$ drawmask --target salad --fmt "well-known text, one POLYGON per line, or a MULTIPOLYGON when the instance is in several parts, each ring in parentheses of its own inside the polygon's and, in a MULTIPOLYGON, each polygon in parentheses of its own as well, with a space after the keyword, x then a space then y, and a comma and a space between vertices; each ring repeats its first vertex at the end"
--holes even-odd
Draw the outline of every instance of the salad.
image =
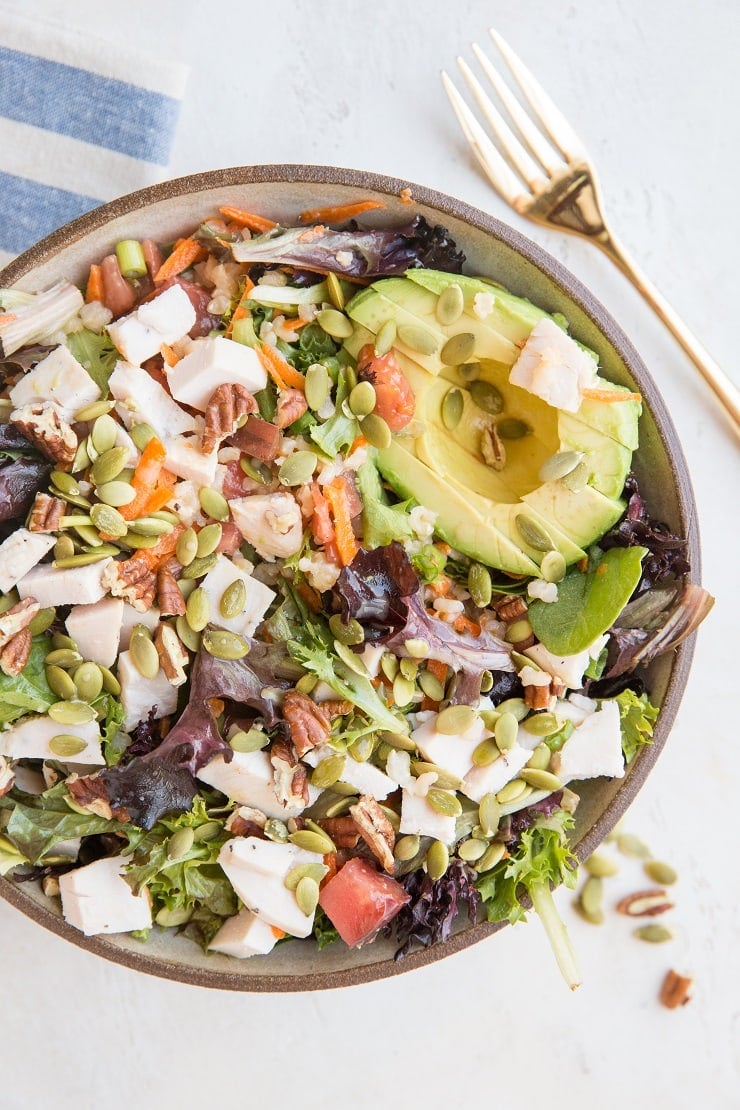
POLYGON ((574 986, 579 972, 550 891, 577 876, 569 839, 583 779, 620 776, 650 738, 658 712, 644 686, 644 665, 697 628, 713 599, 687 580, 686 542, 649 515, 630 465, 638 443, 640 396, 600 377, 595 356, 568 335, 567 321, 509 293, 497 280, 463 275, 464 257, 446 231, 416 215, 404 227, 362 228, 357 218, 380 202, 305 211, 294 228, 227 205, 173 244, 127 239, 93 265, 82 291, 66 279, 39 293, 0 291, 0 872, 16 882, 39 881, 70 924, 88 935, 174 928, 208 950, 244 959, 296 937, 359 946, 381 935, 394 937, 398 956, 448 937, 457 918, 518 921, 532 905, 544 923, 564 976, 574 986))

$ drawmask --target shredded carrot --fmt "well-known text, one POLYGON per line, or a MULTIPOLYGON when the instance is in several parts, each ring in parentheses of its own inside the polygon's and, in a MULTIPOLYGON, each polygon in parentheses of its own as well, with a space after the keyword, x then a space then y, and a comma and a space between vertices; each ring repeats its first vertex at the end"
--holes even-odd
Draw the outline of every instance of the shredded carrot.
POLYGON ((436 701, 427 695, 424 695, 420 707, 422 712, 437 710, 440 704, 440 703, 436 701))
POLYGON ((304 210, 300 214, 299 218, 302 223, 324 223, 335 224, 344 222, 367 211, 386 207, 383 202, 374 200, 366 200, 349 204, 304 210))
POLYGON ((641 394, 636 392, 623 392, 618 390, 598 389, 586 389, 582 391, 583 397, 589 399, 609 403, 616 403, 630 401, 636 401, 640 402, 642 399, 641 394))
POLYGON ((447 576, 440 576, 435 580, 428 584, 428 590, 437 597, 445 597, 449 592, 452 585, 452 580, 447 576))
POLYGON ((302 582, 295 586, 296 592, 306 604, 311 611, 315 613, 321 612, 322 606, 320 595, 307 582, 302 582))
POLYGON ((163 343, 160 349, 163 359, 168 367, 173 367, 179 360, 178 356, 170 345, 163 343))
POLYGON ((449 544, 441 541, 436 542, 436 546, 441 553, 447 556, 449 556, 452 550, 449 544))
POLYGON ((219 717, 224 712, 225 704, 221 698, 214 697, 207 699, 209 707, 215 717, 219 717))
POLYGON ((102 303, 104 299, 104 291, 101 265, 91 264, 86 290, 85 297, 86 304, 96 301, 102 303))
POLYGON ((120 508, 121 515, 128 521, 162 508, 174 493, 169 487, 157 488, 160 480, 166 455, 164 445, 157 437, 153 437, 147 444, 143 451, 132 478, 131 484, 137 494, 130 503, 120 508), (152 507, 157 502, 157 508, 152 507))
POLYGON ((335 540, 341 565, 346 566, 350 564, 357 553, 358 547, 352 528, 352 523, 349 509, 346 482, 345 478, 341 475, 324 487, 324 493, 330 505, 335 525, 335 540))
POLYGON ((263 343, 255 350, 264 368, 273 380, 279 389, 296 388, 303 391, 305 387, 305 378, 296 370, 269 344, 263 343))
POLYGON ((156 284, 177 276, 202 257, 205 252, 203 246, 192 237, 178 240, 173 250, 153 277, 156 284))
POLYGON ((360 433, 354 440, 349 451, 349 455, 351 455, 357 450, 368 445, 369 442, 365 436, 360 433))
POLYGON ((275 222, 267 218, 230 206, 223 206, 218 209, 225 219, 232 221, 242 227, 247 227, 251 232, 264 233, 272 229, 278 225, 275 222))
POLYGON ((297 317, 291 317, 293 318, 284 319, 280 327, 285 330, 294 332, 299 330, 307 325, 308 321, 297 317))
POLYGON ((448 672, 448 667, 445 663, 435 659, 427 659, 425 665, 426 669, 443 684, 445 683, 448 672))
POLYGON ((463 615, 459 615, 453 623, 453 628, 460 633, 468 632, 477 638, 481 633, 481 626, 463 615))
POLYGON ((401 190, 399 194, 399 198, 402 204, 407 205, 411 205, 414 203, 410 187, 406 187, 401 190))
POLYGON ((336 853, 328 853, 323 855, 323 863, 328 869, 327 873, 321 881, 320 886, 326 885, 339 871, 336 853))
POLYGON ((278 927, 271 924, 270 929, 272 933, 278 940, 282 939, 286 936, 286 932, 278 927))
POLYGON ((185 529, 184 525, 178 525, 169 533, 162 536, 154 547, 147 549, 138 549, 133 556, 153 570, 174 553, 179 537, 185 529))

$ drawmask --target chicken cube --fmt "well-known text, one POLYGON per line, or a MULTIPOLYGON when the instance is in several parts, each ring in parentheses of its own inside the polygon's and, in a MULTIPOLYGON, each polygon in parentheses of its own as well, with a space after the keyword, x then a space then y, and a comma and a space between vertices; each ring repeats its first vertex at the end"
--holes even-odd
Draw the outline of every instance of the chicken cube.
POLYGON ((65 622, 68 634, 77 643, 79 652, 87 659, 106 667, 111 667, 118 654, 124 604, 122 599, 106 597, 92 604, 74 606, 65 622))
POLYGON ((64 919, 87 936, 125 932, 149 928, 152 924, 151 908, 148 892, 144 889, 137 896, 122 875, 129 860, 118 855, 97 860, 83 867, 72 870, 60 875, 59 883, 64 919))
POLYGON ((53 534, 33 533, 24 528, 20 528, 10 534, 0 545, 0 592, 7 593, 35 567, 54 545, 56 538, 53 534))
POLYGON ((258 554, 268 561, 273 561, 275 557, 287 558, 299 551, 303 541, 303 522, 300 509, 294 498, 287 492, 262 495, 253 495, 232 500, 230 504, 233 520, 246 540, 253 545, 258 554))
POLYGON ((28 371, 10 391, 9 396, 14 408, 40 402, 54 402, 67 417, 98 399, 102 393, 88 373, 65 345, 60 345, 28 371))
POLYGON ((204 411, 212 394, 221 384, 240 384, 253 394, 266 386, 267 376, 254 349, 223 337, 198 338, 193 344, 191 351, 171 368, 168 375, 168 380, 173 396, 184 404, 204 411))

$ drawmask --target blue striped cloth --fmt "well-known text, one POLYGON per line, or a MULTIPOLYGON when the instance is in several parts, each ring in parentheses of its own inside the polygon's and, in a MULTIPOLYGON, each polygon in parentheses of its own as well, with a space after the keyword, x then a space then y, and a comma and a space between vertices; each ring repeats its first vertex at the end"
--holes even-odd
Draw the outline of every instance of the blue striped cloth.
POLYGON ((0 7, 0 265, 68 221, 107 200, 165 177, 187 71, 185 67, 147 58, 49 21, 32 20, 0 7))

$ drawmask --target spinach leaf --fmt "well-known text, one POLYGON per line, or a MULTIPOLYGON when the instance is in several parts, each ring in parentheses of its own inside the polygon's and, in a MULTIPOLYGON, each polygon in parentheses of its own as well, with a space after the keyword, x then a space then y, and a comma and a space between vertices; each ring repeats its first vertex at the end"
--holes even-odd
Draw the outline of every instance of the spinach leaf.
POLYGON ((33 642, 29 658, 21 674, 12 677, 0 672, 0 725, 6 725, 32 712, 44 713, 57 699, 46 682, 44 663, 47 647, 45 639, 41 637, 33 642))

